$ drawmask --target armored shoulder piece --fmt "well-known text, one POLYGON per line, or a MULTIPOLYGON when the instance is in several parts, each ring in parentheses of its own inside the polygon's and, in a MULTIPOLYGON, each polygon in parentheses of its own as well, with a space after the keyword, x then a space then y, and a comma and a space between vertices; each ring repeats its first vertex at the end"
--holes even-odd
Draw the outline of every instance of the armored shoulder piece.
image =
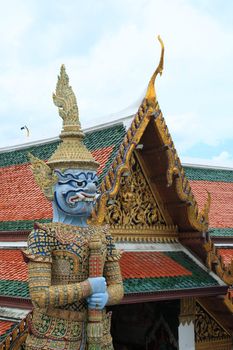
POLYGON ((30 260, 38 262, 52 262, 51 252, 54 245, 54 237, 48 232, 46 230, 39 227, 35 227, 29 235, 28 238, 28 245, 27 249, 23 250, 23 253, 26 259, 26 260, 30 260))

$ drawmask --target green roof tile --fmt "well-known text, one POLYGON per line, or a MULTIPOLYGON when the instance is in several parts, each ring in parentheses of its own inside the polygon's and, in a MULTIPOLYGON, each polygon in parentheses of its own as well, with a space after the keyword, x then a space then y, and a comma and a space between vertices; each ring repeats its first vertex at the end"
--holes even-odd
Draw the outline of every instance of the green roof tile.
POLYGON ((208 231, 211 237, 233 237, 233 228, 210 228, 208 231))
POLYGON ((37 220, 29 220, 11 221, 6 221, 0 222, 0 231, 23 231, 32 230, 35 222, 46 223, 51 222, 51 219, 41 219, 37 220))
POLYGON ((189 166, 184 166, 185 173, 188 179, 193 180, 203 181, 224 182, 233 182, 233 170, 212 169, 208 168, 196 168, 189 166))
MULTIPOLYGON (((44 144, 40 144, 22 149, 6 152, 0 153, 0 167, 5 167, 7 166, 28 163, 27 153, 30 152, 37 157, 44 160, 48 159, 56 149, 60 141, 55 141, 50 143, 44 144)), ((117 149, 119 149, 119 146, 122 141, 125 134, 125 129, 122 123, 111 127, 91 132, 87 132, 85 137, 84 142, 90 151, 100 149, 104 147, 113 146, 117 149)))
POLYGON ((3 296, 8 296, 25 298, 29 299, 30 298, 29 293, 28 283, 26 282, 17 281, 5 280, 0 280, 0 295, 3 296))

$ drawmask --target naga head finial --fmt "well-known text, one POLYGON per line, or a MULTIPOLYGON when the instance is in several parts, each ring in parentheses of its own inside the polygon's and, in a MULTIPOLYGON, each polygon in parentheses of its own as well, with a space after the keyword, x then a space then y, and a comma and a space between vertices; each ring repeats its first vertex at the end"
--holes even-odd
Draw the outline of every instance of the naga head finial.
POLYGON ((158 39, 161 45, 161 53, 160 60, 158 65, 149 82, 145 98, 149 100, 154 99, 156 99, 156 94, 154 85, 155 81, 156 78, 158 74, 162 75, 164 60, 164 44, 159 35, 158 38, 158 39))

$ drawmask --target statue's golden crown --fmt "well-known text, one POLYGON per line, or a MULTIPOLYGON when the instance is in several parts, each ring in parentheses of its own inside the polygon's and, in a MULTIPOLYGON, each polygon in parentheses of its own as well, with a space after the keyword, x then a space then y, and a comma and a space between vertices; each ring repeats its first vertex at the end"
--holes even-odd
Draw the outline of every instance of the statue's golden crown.
POLYGON ((47 164, 43 161, 29 154, 29 158, 31 162, 31 168, 34 174, 35 180, 48 199, 52 200, 53 196, 52 189, 57 180, 57 178, 53 171, 55 169, 63 170, 68 169, 80 169, 97 171, 99 164, 94 159, 92 155, 83 142, 84 134, 81 129, 79 118, 79 113, 76 98, 71 86, 69 84, 69 78, 65 70, 65 66, 62 64, 56 88, 56 91, 53 95, 54 104, 59 108, 59 114, 63 120, 63 127, 60 136, 61 141, 56 150, 48 160, 47 164))
POLYGON ((63 170, 68 168, 93 170, 97 170, 99 164, 94 159, 86 147, 83 142, 84 135, 81 129, 79 118, 79 113, 75 95, 69 83, 69 79, 66 73, 64 64, 63 66, 62 64, 56 88, 56 93, 52 95, 54 103, 59 109, 59 114, 63 120, 63 128, 60 135, 61 142, 56 150, 50 158, 47 164, 53 169, 58 168, 63 170))

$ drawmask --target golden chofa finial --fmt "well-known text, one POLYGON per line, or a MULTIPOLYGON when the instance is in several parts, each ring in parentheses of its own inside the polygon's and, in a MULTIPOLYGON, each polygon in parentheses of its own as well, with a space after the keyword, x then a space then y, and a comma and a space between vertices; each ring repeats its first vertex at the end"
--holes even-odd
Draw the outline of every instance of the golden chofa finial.
POLYGON ((73 131, 75 129, 80 132, 81 128, 79 118, 79 113, 76 98, 71 86, 69 84, 69 78, 66 72, 64 65, 61 65, 60 74, 58 77, 56 88, 56 93, 53 94, 53 98, 54 104, 58 107, 60 116, 63 120, 63 130, 69 132, 71 127, 73 131))
POLYGON ((159 35, 158 38, 158 39, 161 45, 161 52, 160 61, 155 71, 152 76, 148 85, 148 86, 145 98, 149 100, 154 99, 156 99, 155 87, 154 86, 155 80, 158 74, 162 75, 164 60, 164 45, 162 40, 159 35))

